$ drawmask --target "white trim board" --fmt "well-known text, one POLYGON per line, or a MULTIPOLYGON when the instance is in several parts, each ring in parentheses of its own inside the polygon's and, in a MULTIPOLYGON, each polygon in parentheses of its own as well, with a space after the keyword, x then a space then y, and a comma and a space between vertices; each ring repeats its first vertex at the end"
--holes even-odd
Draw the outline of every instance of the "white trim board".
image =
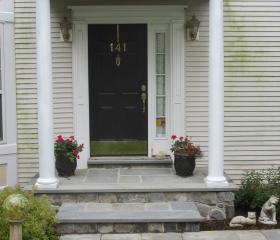
POLYGON ((85 151, 81 154, 81 158, 78 162, 78 168, 87 168, 87 161, 90 157, 89 114, 88 75, 88 24, 129 24, 138 23, 147 24, 148 28, 148 95, 149 99, 148 104, 148 156, 166 154, 170 154, 170 143, 169 136, 174 133, 180 135, 184 134, 184 35, 184 18, 186 6, 76 6, 68 8, 73 9, 73 77, 74 121, 74 133, 78 141, 85 144, 85 151), (159 138, 155 137, 155 101, 152 100, 155 95, 155 76, 154 78, 155 67, 153 63, 155 51, 154 48, 154 31, 165 31, 168 37, 167 41, 169 50, 167 54, 169 58, 167 62, 168 77, 167 81, 167 96, 168 100, 167 109, 167 132, 166 137, 159 138))

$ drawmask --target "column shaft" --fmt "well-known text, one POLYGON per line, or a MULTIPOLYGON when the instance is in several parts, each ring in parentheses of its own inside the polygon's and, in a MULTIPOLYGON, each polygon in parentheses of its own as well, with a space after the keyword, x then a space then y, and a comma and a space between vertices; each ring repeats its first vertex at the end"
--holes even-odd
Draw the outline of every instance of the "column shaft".
POLYGON ((55 176, 54 140, 53 135, 53 112, 52 79, 52 67, 51 44, 51 36, 50 13, 50 0, 36 0, 36 25, 37 47, 37 68, 38 90, 38 119, 39 123, 38 127, 39 143, 39 177, 36 184, 38 188, 53 188, 57 187, 58 181, 55 176))
POLYGON ((209 132, 208 159, 208 176, 206 179, 206 184, 214 184, 223 185, 227 184, 226 178, 224 176, 224 44, 223 21, 223 0, 210 0, 209 11, 209 124, 208 128, 209 132))

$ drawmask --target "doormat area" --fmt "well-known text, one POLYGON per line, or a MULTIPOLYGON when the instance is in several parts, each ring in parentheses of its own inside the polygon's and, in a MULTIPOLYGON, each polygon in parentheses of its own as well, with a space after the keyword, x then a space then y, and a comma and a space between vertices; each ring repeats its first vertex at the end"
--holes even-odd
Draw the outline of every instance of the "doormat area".
POLYGON ((147 155, 147 141, 91 141, 91 145, 90 150, 91 156, 119 156, 132 155, 130 156, 137 155, 147 155))

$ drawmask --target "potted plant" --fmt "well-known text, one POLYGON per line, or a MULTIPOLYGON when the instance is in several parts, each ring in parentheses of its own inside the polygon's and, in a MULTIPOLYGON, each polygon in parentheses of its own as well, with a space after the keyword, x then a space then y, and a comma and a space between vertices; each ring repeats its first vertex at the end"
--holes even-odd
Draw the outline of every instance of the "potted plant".
POLYGON ((187 137, 177 137, 176 135, 172 135, 172 141, 171 150, 174 154, 174 167, 177 175, 184 177, 188 176, 192 176, 195 166, 195 158, 201 156, 201 151, 199 146, 194 145, 191 141, 191 137, 185 136, 187 137))
POLYGON ((75 171, 77 166, 77 159, 79 159, 79 154, 83 149, 83 144, 79 145, 75 139, 74 140, 74 136, 71 136, 65 139, 60 135, 58 135, 56 140, 55 143, 55 159, 56 157, 55 165, 59 176, 63 177, 67 177, 75 175, 75 171))

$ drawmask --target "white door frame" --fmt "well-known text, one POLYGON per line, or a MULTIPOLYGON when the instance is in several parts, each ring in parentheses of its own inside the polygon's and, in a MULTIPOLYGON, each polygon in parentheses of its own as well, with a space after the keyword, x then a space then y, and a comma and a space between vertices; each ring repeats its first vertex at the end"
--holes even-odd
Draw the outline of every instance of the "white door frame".
POLYGON ((78 163, 78 168, 87 168, 87 160, 90 158, 89 114, 88 74, 88 24, 120 24, 135 23, 147 24, 148 28, 148 113, 148 156, 166 154, 170 154, 170 134, 184 135, 184 31, 184 10, 187 6, 168 6, 76 6, 70 7, 73 11, 73 83, 74 127, 74 133, 78 141, 85 145, 85 151, 82 152, 80 160, 78 163), (169 50, 167 54, 169 58, 167 65, 168 76, 167 79, 167 103, 166 110, 167 126, 166 137, 156 137, 155 104, 155 94, 156 90, 155 79, 155 51, 154 36, 156 31, 161 31, 165 29, 168 37, 167 41, 169 50))

